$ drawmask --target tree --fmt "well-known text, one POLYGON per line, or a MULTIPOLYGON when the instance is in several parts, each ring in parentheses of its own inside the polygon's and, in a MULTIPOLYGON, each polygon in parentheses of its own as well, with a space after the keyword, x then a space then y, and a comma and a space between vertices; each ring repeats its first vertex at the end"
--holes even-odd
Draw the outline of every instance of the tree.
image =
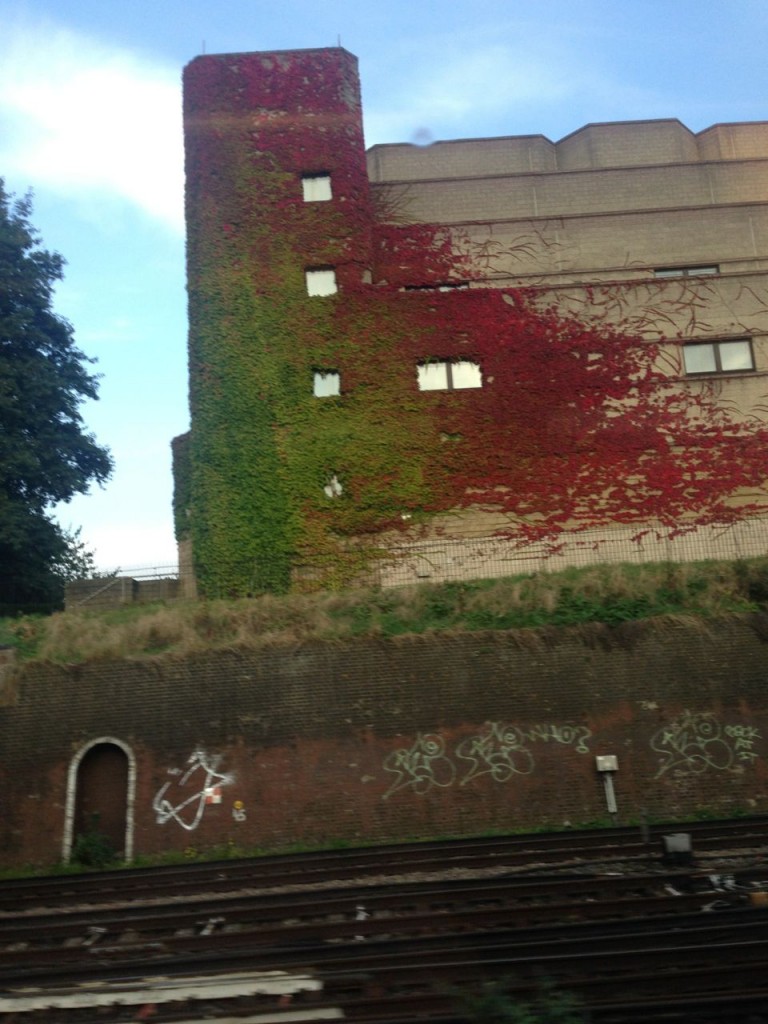
POLYGON ((65 263, 60 255, 41 248, 41 240, 30 222, 31 196, 18 199, 6 191, 0 178, 0 608, 4 610, 50 610, 61 604, 64 583, 73 564, 82 560, 83 548, 76 534, 67 533, 50 518, 50 506, 86 492, 92 482, 104 483, 112 471, 112 458, 83 427, 79 407, 86 398, 97 399, 97 378, 85 368, 89 360, 75 346, 72 326, 53 311, 53 290, 65 263))

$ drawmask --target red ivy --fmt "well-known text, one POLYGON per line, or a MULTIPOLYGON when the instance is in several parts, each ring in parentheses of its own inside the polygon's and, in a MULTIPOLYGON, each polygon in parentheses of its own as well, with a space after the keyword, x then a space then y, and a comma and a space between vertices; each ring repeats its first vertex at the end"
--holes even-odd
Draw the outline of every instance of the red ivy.
MULTIPOLYGON (((251 401, 268 405, 285 467, 286 487, 301 507, 307 536, 373 532, 410 522, 405 516, 478 506, 508 516, 503 532, 522 537, 553 537, 563 529, 612 522, 638 524, 660 519, 672 531, 697 523, 724 522, 764 508, 766 426, 738 422, 700 390, 693 392, 658 370, 658 347, 619 325, 590 320, 590 290, 585 288, 584 321, 547 307, 542 290, 477 288, 482 275, 466 239, 439 225, 398 223, 395 209, 375 214, 366 173, 354 61, 340 50, 198 59, 187 71, 186 104, 189 188, 196 204, 190 219, 191 251, 207 251, 207 269, 190 264, 190 293, 206 293, 216 275, 250 276, 249 313, 214 326, 220 345, 258 346, 264 375, 291 367, 305 381, 314 364, 340 372, 344 396, 300 419, 298 393, 271 393, 258 378, 249 383, 251 401), (416 363, 435 358, 478 362, 484 379, 481 390, 418 392, 416 363), (344 481, 344 500, 328 505, 319 482, 306 486, 289 474, 308 451, 317 452, 317 478, 331 469, 344 481), (304 292, 305 267, 334 266, 341 291, 335 299, 312 300, 304 292), (333 202, 303 203, 300 172, 331 172, 333 202), (377 417, 375 442, 362 428, 363 417, 377 417), (754 497, 735 509, 732 497, 746 490, 754 497), (462 282, 476 286, 442 292, 435 287, 462 282)), ((193 346, 193 372, 204 388, 210 356, 193 346)))

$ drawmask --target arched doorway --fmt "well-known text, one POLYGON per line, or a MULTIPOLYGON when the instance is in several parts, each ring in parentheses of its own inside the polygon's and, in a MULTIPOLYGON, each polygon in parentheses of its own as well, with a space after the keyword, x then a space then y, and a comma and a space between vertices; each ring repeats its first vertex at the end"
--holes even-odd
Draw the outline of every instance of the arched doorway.
POLYGON ((71 763, 69 773, 63 857, 68 862, 77 837, 96 833, 104 839, 119 858, 129 860, 133 855, 133 803, 135 784, 135 762, 131 751, 124 743, 111 737, 104 737, 90 743, 78 753, 71 763))

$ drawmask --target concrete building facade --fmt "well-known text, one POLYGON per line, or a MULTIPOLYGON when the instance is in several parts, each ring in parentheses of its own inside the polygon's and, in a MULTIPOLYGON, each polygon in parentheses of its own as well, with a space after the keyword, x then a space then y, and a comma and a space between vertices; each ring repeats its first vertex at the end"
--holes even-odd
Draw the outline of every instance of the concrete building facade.
POLYGON ((717 125, 695 134, 675 119, 587 125, 558 142, 534 136, 364 147, 357 60, 341 48, 199 57, 185 71, 190 339, 191 433, 175 443, 177 528, 183 564, 196 574, 204 593, 250 593, 272 589, 490 576, 603 559, 655 560, 742 556, 765 552, 766 373, 768 369, 768 122, 717 125))

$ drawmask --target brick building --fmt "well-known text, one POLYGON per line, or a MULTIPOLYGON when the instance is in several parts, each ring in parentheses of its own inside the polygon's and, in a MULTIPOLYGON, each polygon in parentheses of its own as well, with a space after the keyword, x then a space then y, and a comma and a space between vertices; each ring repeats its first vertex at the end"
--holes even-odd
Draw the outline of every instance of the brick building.
POLYGON ((736 557, 765 551, 764 457, 768 242, 768 122, 717 125, 695 134, 675 119, 588 125, 557 142, 534 136, 375 146, 365 152, 356 58, 341 48, 197 57, 185 70, 191 432, 175 441, 176 519, 182 562, 208 594, 373 582, 385 585, 421 580, 491 576, 588 561, 736 557))

